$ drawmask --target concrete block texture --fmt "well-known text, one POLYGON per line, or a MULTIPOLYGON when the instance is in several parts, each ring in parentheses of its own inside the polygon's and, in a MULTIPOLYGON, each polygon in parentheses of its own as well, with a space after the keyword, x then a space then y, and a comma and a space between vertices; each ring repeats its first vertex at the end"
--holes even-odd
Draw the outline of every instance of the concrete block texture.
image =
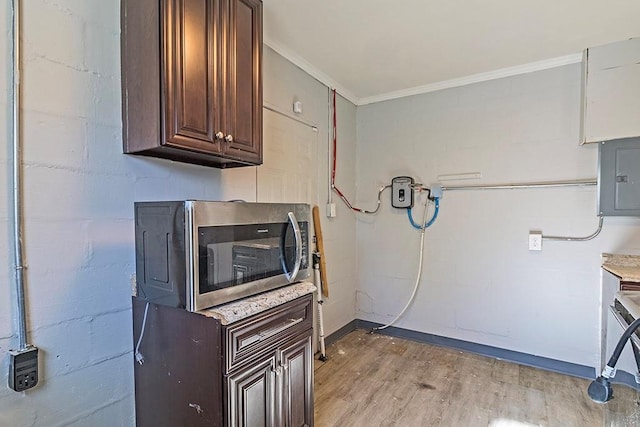
MULTIPOLYGON (((0 386, 0 425, 36 426, 126 426, 134 424, 132 332, 130 306, 131 278, 135 270, 133 203, 139 200, 221 199, 227 195, 256 195, 256 168, 234 172, 122 154, 119 1, 51 0, 23 1, 22 134, 25 263, 28 341, 40 348, 40 384, 22 395, 0 386)), ((310 177, 317 186, 317 198, 309 202, 325 206, 328 173, 327 88, 269 49, 265 48, 265 102, 287 111, 294 96, 306 103, 304 119, 318 126, 317 151, 311 153, 319 176, 310 177)), ((354 319, 356 278, 355 261, 355 216, 339 205, 338 217, 323 221, 324 230, 330 237, 326 250, 331 253, 330 277, 334 293, 326 305, 327 335, 354 319)), ((0 99, 0 136, 0 164, 4 172, 0 176, 0 255, 12 261, 11 228, 11 99, 0 99)), ((6 352, 17 345, 13 266, 8 263, 0 271, 0 282, 7 291, 0 294, 0 372, 8 372, 6 352)), ((341 166, 341 179, 355 196, 355 106, 340 98, 341 166)), ((10 41, 8 31, 1 31, 0 36, 0 92, 8 83, 10 41)), ((8 1, 0 7, 1 22, 11 22, 8 1)))
MULTIPOLYGON (((533 253, 527 249, 528 230, 542 230, 545 235, 589 236, 597 227, 595 187, 499 191, 445 191, 437 221, 426 232, 423 270, 416 300, 396 326, 590 366, 597 364, 599 349, 599 269, 601 252, 638 253, 640 220, 606 218, 603 232, 590 242, 543 242, 543 252, 533 253)), ((379 181, 398 175, 410 175, 427 184, 446 174, 481 173, 481 179, 444 182, 450 186, 460 185, 589 179, 597 176, 597 149, 578 146, 580 105, 580 68, 578 64, 359 107, 357 111, 357 186, 359 199, 372 192, 379 181)), ((385 209, 371 221, 357 221, 358 285, 356 318, 386 323, 399 312, 410 295, 418 269, 419 235, 409 224, 405 211, 385 209)), ((421 217, 424 199, 418 198, 413 218, 421 217)))

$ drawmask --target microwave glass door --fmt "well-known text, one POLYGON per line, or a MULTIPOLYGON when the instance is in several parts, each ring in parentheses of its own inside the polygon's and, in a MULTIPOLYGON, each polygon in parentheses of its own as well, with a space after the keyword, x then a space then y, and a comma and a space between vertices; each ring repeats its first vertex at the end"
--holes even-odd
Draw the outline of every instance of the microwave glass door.
POLYGON ((283 275, 290 281, 297 270, 309 268, 305 249, 296 238, 294 226, 298 226, 303 237, 302 241, 306 241, 308 222, 289 221, 280 223, 209 226, 198 228, 199 290, 200 295, 226 288, 273 277, 283 275))

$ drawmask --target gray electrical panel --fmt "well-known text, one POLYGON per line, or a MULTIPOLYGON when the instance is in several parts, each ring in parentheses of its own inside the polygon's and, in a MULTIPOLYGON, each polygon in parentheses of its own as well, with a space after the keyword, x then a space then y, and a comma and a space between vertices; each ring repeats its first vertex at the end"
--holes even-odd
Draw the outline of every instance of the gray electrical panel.
POLYGON ((600 216, 640 216, 640 137, 607 141, 599 144, 599 197, 598 210, 600 216))

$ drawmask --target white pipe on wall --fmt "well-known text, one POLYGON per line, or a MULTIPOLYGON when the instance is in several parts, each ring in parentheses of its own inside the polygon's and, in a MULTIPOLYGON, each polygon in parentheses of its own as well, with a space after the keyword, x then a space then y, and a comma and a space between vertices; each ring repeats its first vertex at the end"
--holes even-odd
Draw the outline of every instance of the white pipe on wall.
POLYGON ((563 187, 586 186, 593 186, 597 185, 597 179, 591 179, 568 181, 559 181, 541 182, 521 183, 503 184, 481 185, 451 186, 442 186, 442 191, 463 190, 485 190, 508 189, 521 189, 544 188, 563 187))

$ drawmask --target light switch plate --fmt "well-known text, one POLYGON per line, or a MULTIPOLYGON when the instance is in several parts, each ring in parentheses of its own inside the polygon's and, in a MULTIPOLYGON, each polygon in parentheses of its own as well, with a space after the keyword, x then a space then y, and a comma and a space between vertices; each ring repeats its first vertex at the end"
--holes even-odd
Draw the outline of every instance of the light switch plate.
POLYGON ((336 217, 336 204, 334 203, 328 203, 326 206, 326 216, 330 218, 332 218, 336 217))

